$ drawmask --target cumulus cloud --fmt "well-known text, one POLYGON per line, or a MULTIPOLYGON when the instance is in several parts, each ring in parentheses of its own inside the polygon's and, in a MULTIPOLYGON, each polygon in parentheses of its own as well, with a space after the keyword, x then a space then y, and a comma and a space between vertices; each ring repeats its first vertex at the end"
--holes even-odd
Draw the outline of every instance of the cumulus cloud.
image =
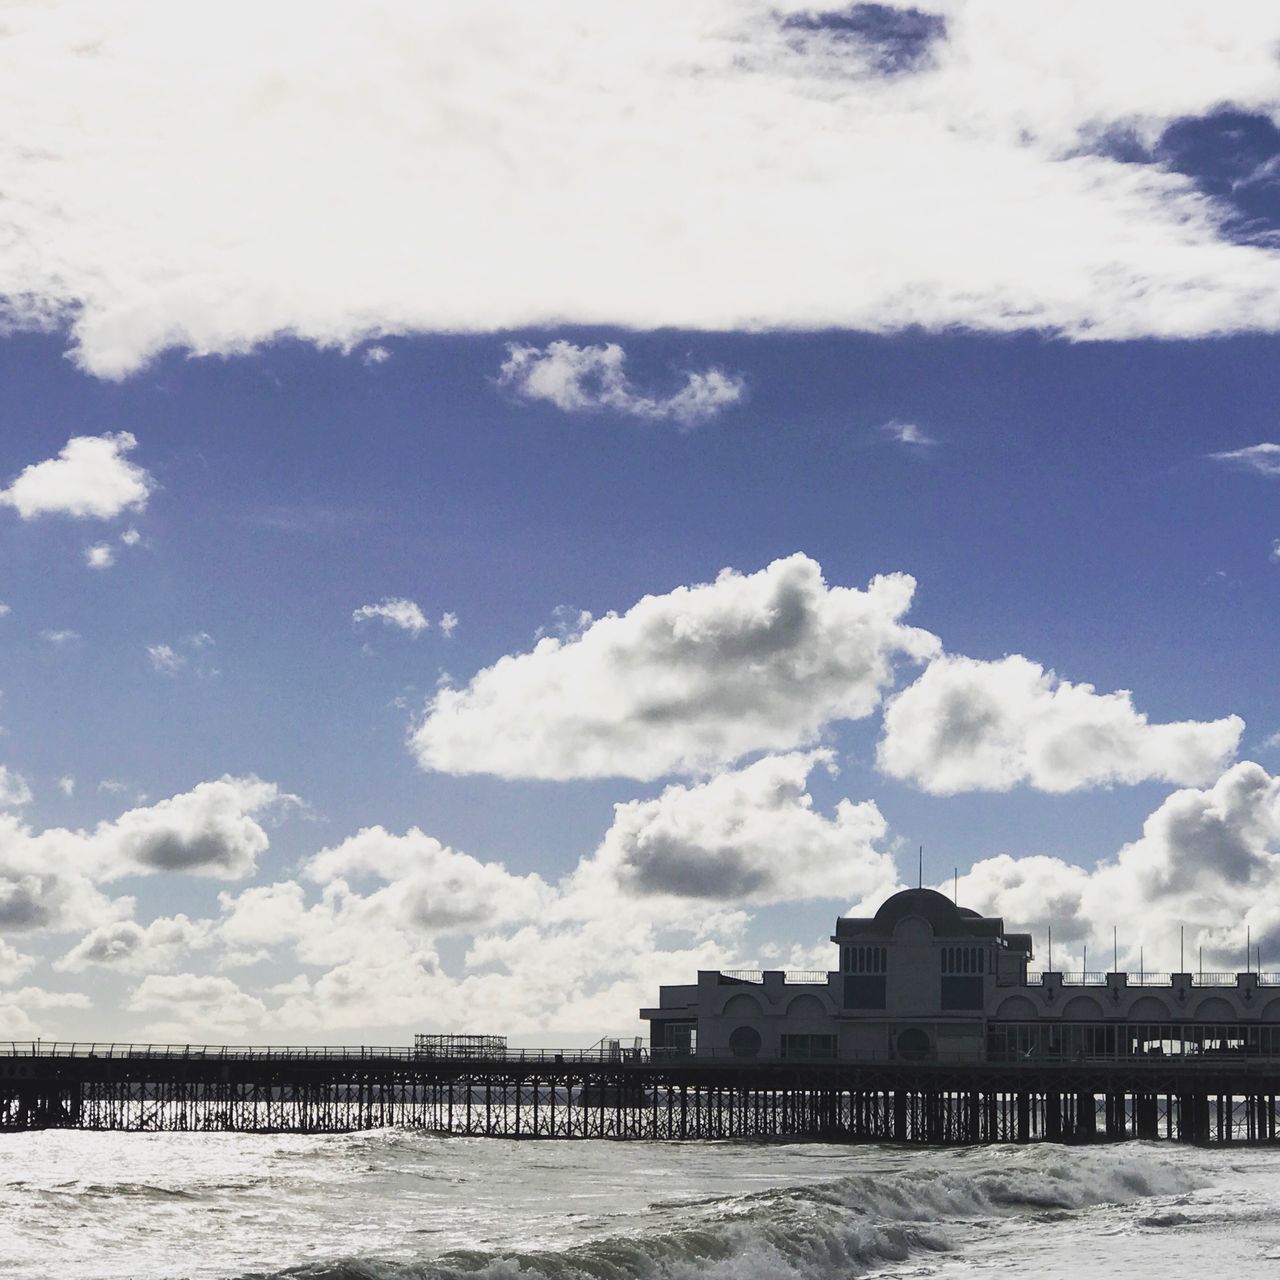
POLYGON ((112 567, 115 562, 115 553, 113 548, 109 543, 93 544, 85 549, 85 558, 86 566, 92 569, 104 569, 112 567))
POLYGON ((843 798, 830 818, 815 810, 806 782, 815 765, 833 766, 833 753, 822 751, 767 757, 739 771, 725 773, 697 786, 668 786, 656 799, 621 803, 596 858, 580 881, 603 869, 624 893, 694 898, 705 902, 765 904, 814 898, 851 899, 895 884, 894 859, 881 848, 888 827, 874 802, 855 803, 843 798))
POLYGON ((105 924, 89 932, 53 965, 56 970, 77 972, 92 966, 134 973, 145 973, 172 968, 190 952, 209 945, 211 928, 208 921, 193 922, 183 914, 157 918, 144 927, 132 920, 121 920, 105 924))
POLYGON ((27 466, 0 496, 0 503, 14 508, 24 521, 47 515, 64 515, 77 518, 111 519, 128 509, 141 510, 146 505, 153 483, 148 473, 122 456, 136 448, 137 441, 131 433, 123 432, 95 437, 72 437, 56 458, 27 466))
POLYGON ((110 823, 101 824, 91 839, 105 878, 142 871, 178 871, 227 879, 237 878, 254 870, 257 856, 269 846, 268 836, 252 815, 293 800, 275 785, 254 777, 228 778, 201 783, 190 791, 125 813, 110 823))
POLYGON ((1089 684, 1073 684, 1019 655, 992 662, 947 655, 934 661, 914 683, 888 701, 877 756, 878 768, 891 776, 910 781, 930 793, 946 795, 975 790, 1005 791, 1024 782, 1048 792, 1065 792, 1088 786, 1158 780, 1182 784, 1201 782, 1216 776, 1234 755, 1245 725, 1237 715, 1214 721, 1152 724, 1134 706, 1127 690, 1101 695, 1089 684))
POLYGON ((12 814, 0 814, 0 929, 87 933, 132 916, 133 899, 108 897, 99 886, 130 876, 174 871, 226 879, 248 874, 269 839, 255 817, 296 801, 274 785, 250 776, 208 782, 150 806, 135 808, 88 831, 57 828, 34 830, 12 814))
POLYGON ((361 606, 353 611, 352 618, 355 623, 371 620, 380 620, 386 624, 416 636, 427 630, 430 624, 419 605, 409 599, 389 597, 378 603, 361 606))
POLYGON ((745 389, 744 380, 715 368, 686 374, 681 388, 664 397, 641 394, 630 381, 625 370, 626 355, 620 344, 612 343, 581 347, 560 339, 542 349, 526 344, 508 344, 508 357, 499 370, 498 385, 523 400, 544 400, 567 412, 604 410, 651 420, 671 419, 686 429, 701 424, 742 399, 745 389))
POLYGON ((1210 966, 1241 968, 1246 927, 1273 957, 1280 946, 1280 782, 1255 763, 1246 761, 1231 767, 1208 788, 1176 790, 1145 820, 1141 835, 1090 870, 1047 856, 1013 858, 1005 854, 977 862, 959 881, 960 903, 1033 927, 1042 943, 1049 927, 1053 927, 1057 967, 1079 962, 1083 945, 1111 961, 1112 925, 1119 925, 1120 963, 1136 966, 1139 946, 1145 948, 1148 968, 1175 969, 1180 927, 1185 927, 1190 956, 1203 946, 1210 966))
POLYGON ((236 1033, 251 1025, 261 1024, 267 1009, 261 1000, 242 991, 232 979, 222 976, 181 973, 177 974, 148 974, 130 994, 125 1007, 132 1012, 159 1015, 149 1028, 152 1034, 178 1039, 188 1037, 195 1039, 236 1033))
POLYGON ((1265 442, 1235 450, 1214 453, 1209 455, 1211 459, 1253 471, 1268 478, 1280 477, 1280 444, 1265 442))
POLYGON ((660 0, 632 9, 567 0, 553 14, 508 0, 478 0, 463 10, 388 0, 321 8, 295 0, 142 10, 125 0, 53 0, 24 10, 0 38, 0 113, 19 139, 0 164, 0 237, 10 245, 0 275, 10 325, 70 327, 75 358, 101 376, 124 376, 167 347, 237 354, 283 333, 344 349, 397 331, 502 331, 569 322, 646 328, 1044 329, 1083 338, 1172 337, 1275 328, 1280 322, 1280 249, 1239 233, 1226 207, 1171 165, 1127 162, 1109 142, 1120 132, 1150 152, 1169 123, 1226 110, 1278 114, 1280 14, 1269 4, 1238 5, 1207 41, 1200 4, 1030 6, 938 0, 927 40, 907 58, 875 31, 818 19, 800 0, 660 0), (169 175, 163 202, 146 198, 156 173, 169 175))
POLYGON ((372 827, 313 857, 305 864, 306 878, 325 885, 372 879, 387 885, 368 896, 364 902, 400 924, 432 935, 535 915, 549 895, 548 885, 537 875, 513 876, 499 863, 484 862, 450 848, 415 828, 399 837, 380 827, 372 827))
POLYGON ((502 658, 461 689, 440 689, 410 739, 422 767, 456 774, 485 772, 508 777, 555 778, 622 776, 650 779, 676 772, 703 772, 758 750, 785 750, 812 743, 832 720, 864 718, 875 710, 893 678, 893 658, 925 659, 937 651, 936 637, 900 622, 910 603, 915 582, 901 573, 875 578, 866 590, 826 585, 817 562, 797 554, 748 576, 727 569, 713 582, 644 598, 621 616, 609 614, 564 639, 545 635, 529 653, 502 658))
POLYGON ((453 612, 449 611, 444 613, 441 617, 438 624, 441 633, 446 639, 451 638, 458 625, 458 616, 453 612))

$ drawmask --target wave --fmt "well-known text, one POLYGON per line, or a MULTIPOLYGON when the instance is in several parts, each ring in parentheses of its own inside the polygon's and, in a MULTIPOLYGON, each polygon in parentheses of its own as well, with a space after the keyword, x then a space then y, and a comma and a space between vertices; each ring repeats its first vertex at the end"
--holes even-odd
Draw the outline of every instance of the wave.
POLYGON ((1206 1184, 1201 1175, 1138 1149, 1122 1154, 1074 1149, 985 1148, 980 1155, 958 1154, 927 1168, 840 1177, 830 1181, 682 1205, 693 1220, 664 1230, 615 1234, 560 1250, 461 1250, 417 1261, 348 1258, 275 1272, 271 1280, 741 1280, 822 1280, 851 1276, 922 1253, 946 1252, 955 1246, 955 1231, 982 1219, 1078 1211, 1098 1204, 1131 1202, 1152 1196, 1181 1194, 1206 1184))

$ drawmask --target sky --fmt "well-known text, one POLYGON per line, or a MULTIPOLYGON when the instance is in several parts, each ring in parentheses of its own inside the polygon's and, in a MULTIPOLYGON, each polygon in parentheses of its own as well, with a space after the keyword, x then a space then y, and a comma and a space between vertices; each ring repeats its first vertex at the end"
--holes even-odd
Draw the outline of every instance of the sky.
POLYGON ((785 0, 655 0, 639 12, 586 3, 317 6, 282 0, 204 8, 127 0, 33 0, 8 6, 0 38, 0 1036, 86 1040, 405 1044, 416 1031, 481 1031, 548 1048, 643 1032, 636 1010, 701 968, 829 968, 835 916, 866 912, 917 877, 1035 937, 1036 965, 1062 968, 1179 967, 1280 969, 1280 509, 1280 15, 1272 4, 1082 3, 1053 10, 971 0, 816 9, 785 0))

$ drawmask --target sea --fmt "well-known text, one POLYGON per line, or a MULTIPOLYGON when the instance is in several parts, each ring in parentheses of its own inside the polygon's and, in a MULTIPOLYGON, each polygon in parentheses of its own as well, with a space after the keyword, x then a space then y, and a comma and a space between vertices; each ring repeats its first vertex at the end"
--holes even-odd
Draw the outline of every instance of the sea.
POLYGON ((296 1280, 399 1280, 473 1276, 499 1280, 693 1280, 833 1280, 837 1278, 1121 1277, 1132 1280, 1248 1275, 1280 1277, 1280 1152, 1244 1147, 1205 1149, 1153 1142, 1076 1148, 1046 1145, 944 1149, 751 1142, 527 1141, 435 1136, 392 1129, 344 1135, 140 1134, 45 1131, 0 1136, 0 1276, 54 1278, 292 1278, 296 1280))

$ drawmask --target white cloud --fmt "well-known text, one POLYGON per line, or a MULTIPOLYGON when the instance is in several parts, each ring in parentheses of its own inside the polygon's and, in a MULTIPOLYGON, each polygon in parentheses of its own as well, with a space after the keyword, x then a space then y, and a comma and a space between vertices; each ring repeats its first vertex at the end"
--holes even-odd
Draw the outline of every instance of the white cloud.
POLYGON ((888 827, 874 802, 839 801, 831 819, 816 811, 805 784, 815 764, 832 765, 830 751, 767 757, 738 772, 727 772, 697 786, 669 786, 655 799, 615 805, 615 819, 595 859, 580 870, 578 880, 584 886, 603 870, 623 894, 701 899, 703 903, 771 903, 818 898, 845 899, 870 895, 895 883, 894 859, 880 848, 888 827))
POLYGON ((125 1006, 129 1011, 161 1015, 160 1020, 151 1025, 155 1033, 179 1039, 189 1036, 194 1039, 232 1034, 263 1021, 267 1009, 262 1001, 243 992, 231 979, 221 976, 181 973, 172 975, 148 974, 130 995, 125 1006))
POLYGON ((69 798, 74 794, 76 782, 73 776, 65 775, 58 779, 58 786, 64 796, 69 798))
POLYGON ((6 603, 0 603, 0 617, 7 616, 11 611, 11 607, 6 603))
POLYGON ((10 770, 7 766, 0 765, 0 808, 18 808, 31 802, 32 794, 29 785, 21 774, 10 770))
POLYGON ((1234 715, 1217 721, 1152 724, 1134 708, 1128 691, 1099 695, 1091 685, 1071 683, 1016 654, 992 663, 952 655, 936 659, 914 683, 891 699, 886 708, 876 763, 885 774, 910 781, 935 795, 977 790, 1005 791, 1023 782, 1050 793, 1118 782, 1131 783, 1152 779, 1177 783, 1202 782, 1217 775, 1235 753, 1245 723, 1234 715))
POLYGON ((874 578, 866 591, 826 585, 818 563, 796 554, 749 576, 726 570, 713 582, 644 598, 623 615, 609 614, 564 640, 545 635, 531 652, 505 658, 478 673, 464 689, 441 688, 410 739, 421 766, 446 772, 549 778, 620 776, 651 779, 675 772, 703 772, 758 750, 784 750, 812 743, 830 721, 869 716, 893 680, 893 658, 925 659, 938 650, 935 636, 900 623, 915 590, 912 578, 899 574, 874 578))
POLYGON ((379 345, 374 345, 367 348, 362 355, 362 363, 367 366, 375 366, 387 362, 391 357, 391 353, 386 347, 379 345))
POLYGON ((64 647, 80 639, 79 633, 70 629, 47 629, 40 632, 41 637, 56 647, 64 647))
POLYGON ((115 553, 113 547, 106 543, 90 545, 84 550, 86 566, 92 569, 104 569, 112 567, 115 562, 115 553))
POLYGON ((192 922, 183 914, 172 917, 154 919, 145 928, 131 920, 122 920, 102 925, 87 934, 53 966, 56 970, 76 972, 92 966, 133 973, 145 973, 172 968, 190 952, 208 945, 210 930, 209 922, 192 922))
POLYGON ((1145 947, 1147 968, 1173 969, 1178 952, 1179 928, 1185 926, 1189 958, 1203 945, 1210 967, 1242 968, 1246 928, 1273 957, 1280 942, 1280 781, 1251 761, 1234 765, 1208 788, 1176 790, 1145 821, 1141 836, 1090 871, 1048 856, 1014 858, 1004 855, 979 861, 959 881, 959 902, 977 909, 1002 914, 1020 928, 1033 927, 1042 948, 1048 927, 1053 926, 1057 968, 1079 965, 1082 944, 1092 951, 1091 968, 1111 967, 1112 926, 1118 926, 1121 965, 1136 966, 1139 946, 1145 947))
POLYGON ((1280 444, 1266 442, 1236 450, 1213 453, 1209 455, 1212 459, 1241 467, 1271 478, 1280 477, 1280 444))
POLYGON ((1272 562, 1280 562, 1280 539, 1274 539, 1270 551, 1270 558, 1272 562))
POLYGON ((439 620, 438 626, 443 636, 447 639, 451 637, 456 629, 458 624, 458 618, 456 614, 452 612, 445 612, 439 620))
POLYGON ((378 619, 389 625, 405 631, 414 636, 419 635, 429 627, 429 622, 422 610, 416 603, 408 599, 387 597, 378 603, 362 606, 353 611, 352 618, 357 623, 364 621, 378 619))
POLYGON ((250 775, 242 778, 229 777, 201 783, 191 790, 145 807, 129 810, 111 822, 100 824, 89 842, 98 862, 98 875, 104 879, 150 871, 180 871, 226 879, 242 877, 254 869, 257 856, 269 846, 268 836, 253 816, 295 800, 275 786, 250 775))
POLYGON ((268 847, 268 837, 255 818, 295 801, 275 786, 250 776, 209 781, 151 806, 135 808, 88 831, 53 828, 35 831, 11 814, 0 813, 0 929, 86 933, 133 915, 133 899, 106 897, 99 886, 125 877, 175 871, 230 880, 253 870, 257 857, 268 847))
POLYGON ((699 425, 741 400, 746 387, 742 379, 715 368, 685 374, 682 386, 664 398, 641 394, 631 383, 625 369, 626 356, 622 347, 615 343, 580 347, 560 339, 542 349, 525 344, 508 344, 508 357, 499 370, 498 385, 523 400, 544 400, 567 412, 606 410, 630 416, 654 420, 670 419, 686 428, 699 425))
POLYGON ((11 325, 71 327, 76 358, 101 376, 123 376, 166 347, 235 354, 282 334, 340 347, 404 331, 493 331, 571 322, 644 328, 1046 329, 1084 338, 1168 337, 1275 328, 1280 321, 1280 249, 1236 236, 1222 206, 1170 166, 1125 164, 1105 151, 1118 131, 1150 145, 1169 122, 1225 109, 1280 115, 1280 13, 1270 4, 1239 5, 1208 36, 1200 3, 1029 5, 933 0, 944 29, 919 58, 899 58, 872 36, 803 20, 800 0, 660 0, 630 8, 567 0, 553 12, 504 0, 479 0, 461 9, 388 0, 319 9, 301 0, 230 0, 220 7, 141 9, 127 0, 53 0, 23 9, 0 39, 0 113, 23 144, 5 152, 0 236, 10 246, 0 277, 11 325), (148 198, 156 173, 167 175, 164 201, 148 198))
POLYGON ((914 423, 902 422, 894 420, 880 425, 876 429, 898 443, 919 449, 927 449, 937 445, 938 441, 914 423))
POLYGON ((95 437, 72 437, 57 457, 26 467, 6 490, 0 491, 0 505, 12 506, 25 521, 50 513, 78 518, 110 519, 129 509, 142 510, 153 486, 148 473, 122 456, 136 448, 136 438, 127 431, 95 437))
POLYGON ((174 675, 186 664, 187 659, 168 644, 146 645, 147 653, 154 670, 161 674, 174 675))
POLYGON ((141 535, 136 528, 130 527, 120 534, 120 539, 121 543, 129 547, 137 546, 141 541, 141 535))

